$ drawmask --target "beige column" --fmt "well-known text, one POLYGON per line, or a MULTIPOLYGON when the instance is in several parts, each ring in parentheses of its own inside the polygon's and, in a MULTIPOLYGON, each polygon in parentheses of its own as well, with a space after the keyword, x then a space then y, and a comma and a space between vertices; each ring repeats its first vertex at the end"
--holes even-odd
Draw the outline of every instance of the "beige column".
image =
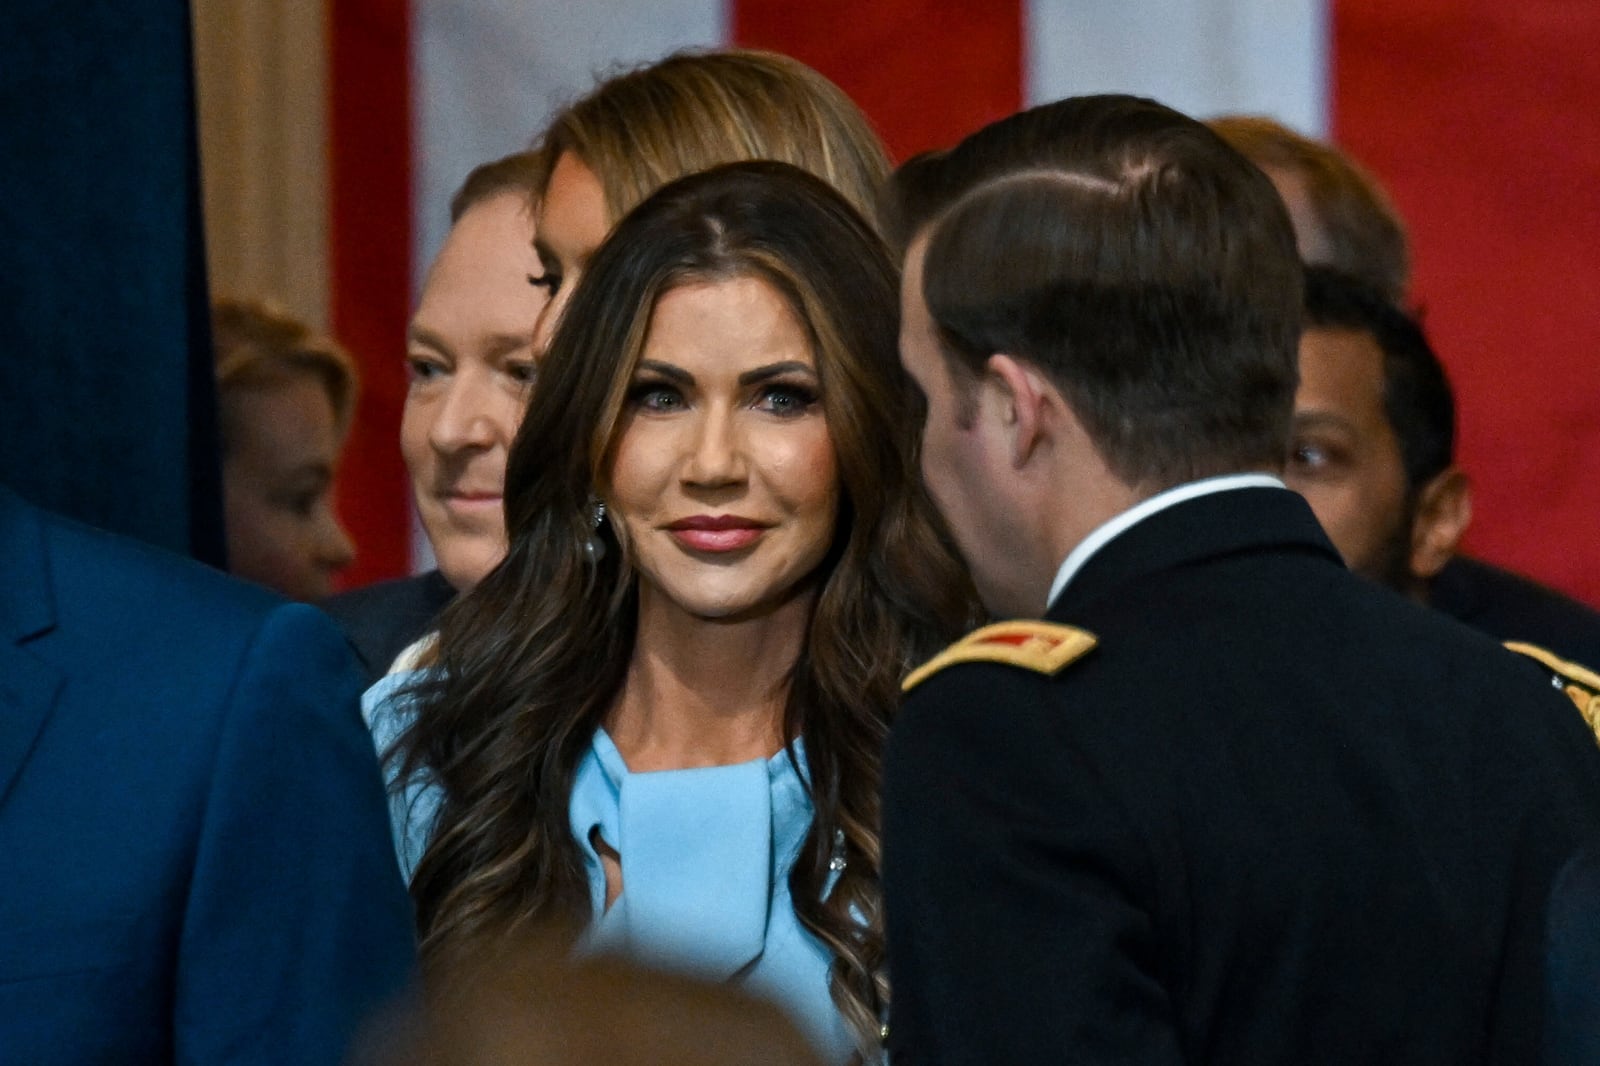
POLYGON ((329 314, 326 0, 197 0, 192 5, 205 220, 212 293, 270 299, 321 329, 327 327, 329 314))

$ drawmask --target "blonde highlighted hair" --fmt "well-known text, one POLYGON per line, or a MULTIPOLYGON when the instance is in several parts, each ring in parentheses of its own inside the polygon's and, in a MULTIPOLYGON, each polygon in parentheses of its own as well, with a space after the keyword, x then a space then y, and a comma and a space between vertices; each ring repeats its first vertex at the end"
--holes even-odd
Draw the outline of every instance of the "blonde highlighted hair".
POLYGON ((826 181, 876 226, 878 192, 889 171, 889 160, 880 140, 863 113, 840 88, 814 70, 787 56, 754 50, 725 50, 712 52, 682 52, 606 80, 554 117, 536 148, 543 159, 545 182, 559 157, 570 151, 593 171, 602 186, 612 224, 665 183, 725 163, 764 159, 790 163, 826 181))
POLYGON ((322 384, 332 405, 338 431, 342 437, 353 416, 359 384, 356 366, 348 353, 339 344, 275 305, 260 301, 222 297, 212 303, 213 350, 217 385, 223 408, 224 449, 227 445, 229 397, 241 389, 269 388, 297 375, 312 375, 322 384))

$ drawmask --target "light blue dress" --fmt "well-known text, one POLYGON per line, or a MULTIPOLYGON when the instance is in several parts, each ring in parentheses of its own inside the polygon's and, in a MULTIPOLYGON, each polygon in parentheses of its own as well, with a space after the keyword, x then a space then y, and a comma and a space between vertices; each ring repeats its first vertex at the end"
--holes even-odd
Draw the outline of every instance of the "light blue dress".
MULTIPOLYGON (((632 773, 604 730, 598 730, 578 767, 570 807, 570 826, 583 854, 595 918, 579 944, 581 953, 620 953, 650 965, 737 984, 782 1006, 830 1061, 846 1062, 855 1045, 829 995, 830 952, 795 918, 787 876, 811 824, 813 809, 801 775, 807 771, 802 744, 794 743, 796 768, 786 753, 731 766, 632 773), (590 839, 595 832, 621 855, 624 891, 607 910, 604 869, 590 839)), ((392 825, 400 866, 409 881, 426 847, 441 803, 440 787, 425 779, 397 780, 396 768, 386 762, 392 825)), ((418 675, 402 672, 382 679, 366 693, 362 706, 380 754, 386 753, 410 723, 413 709, 400 691, 418 675)))

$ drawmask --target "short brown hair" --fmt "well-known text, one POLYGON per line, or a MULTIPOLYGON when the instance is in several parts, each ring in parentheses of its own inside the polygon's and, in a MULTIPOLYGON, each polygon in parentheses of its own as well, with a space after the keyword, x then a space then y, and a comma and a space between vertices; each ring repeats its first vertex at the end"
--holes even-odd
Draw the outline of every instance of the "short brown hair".
POLYGON ((213 349, 218 390, 222 405, 223 451, 229 449, 228 396, 238 389, 271 387, 294 375, 312 374, 324 385, 334 410, 337 431, 342 435, 353 416, 359 381, 354 361, 340 345, 282 309, 265 301, 218 297, 212 304, 213 349))
POLYGON ((471 208, 503 193, 519 193, 525 196, 531 209, 534 199, 548 177, 542 155, 531 150, 526 150, 474 167, 452 198, 450 205, 450 219, 453 225, 471 208))
POLYGON ((885 183, 880 195, 880 214, 885 242, 894 254, 902 258, 918 230, 953 198, 952 189, 945 187, 955 180, 945 162, 948 151, 942 149, 922 152, 910 157, 897 168, 885 183))
POLYGON ((947 173, 918 180, 921 187, 945 189, 946 204, 928 224, 923 295, 951 362, 970 381, 992 354, 1005 353, 1033 362, 1061 388, 1110 469, 1128 485, 1157 489, 1208 475, 1282 464, 1291 423, 1302 294, 1301 268, 1285 206, 1264 174, 1200 123, 1152 100, 1110 95, 1073 98, 1020 113, 971 135, 939 163, 947 173))
POLYGON ((1378 288, 1394 300, 1403 300, 1409 282, 1410 264, 1407 237, 1401 220, 1385 190, 1369 172, 1333 145, 1304 136, 1268 118, 1257 116, 1222 116, 1209 120, 1206 124, 1259 167, 1284 171, 1301 181, 1326 247, 1307 259, 1312 263, 1329 266, 1378 288))

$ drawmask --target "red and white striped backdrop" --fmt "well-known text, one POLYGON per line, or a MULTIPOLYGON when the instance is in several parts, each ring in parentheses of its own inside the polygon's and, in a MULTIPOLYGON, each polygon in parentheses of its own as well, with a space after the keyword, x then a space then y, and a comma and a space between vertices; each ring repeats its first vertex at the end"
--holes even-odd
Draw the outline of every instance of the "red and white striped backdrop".
POLYGON ((1332 134, 1386 182, 1411 225, 1416 263, 1415 293, 1457 388, 1462 427, 1460 453, 1479 490, 1469 548, 1600 604, 1600 549, 1591 502, 1600 479, 1600 376, 1588 369, 1600 353, 1600 165, 1600 124, 1587 113, 1600 93, 1600 5, 1580 0, 1245 0, 871 0, 330 0, 333 306, 334 330, 364 361, 368 390, 341 491, 344 513, 361 547, 354 584, 407 571, 414 562, 406 484, 395 441, 404 386, 400 342, 415 283, 445 235, 449 194, 474 164, 524 147, 553 107, 590 87, 596 75, 683 47, 736 43, 788 52, 832 77, 863 106, 897 157, 944 144, 1021 106, 1075 93, 1112 90, 1145 93, 1200 116, 1236 110, 1268 114, 1315 136, 1332 134))

